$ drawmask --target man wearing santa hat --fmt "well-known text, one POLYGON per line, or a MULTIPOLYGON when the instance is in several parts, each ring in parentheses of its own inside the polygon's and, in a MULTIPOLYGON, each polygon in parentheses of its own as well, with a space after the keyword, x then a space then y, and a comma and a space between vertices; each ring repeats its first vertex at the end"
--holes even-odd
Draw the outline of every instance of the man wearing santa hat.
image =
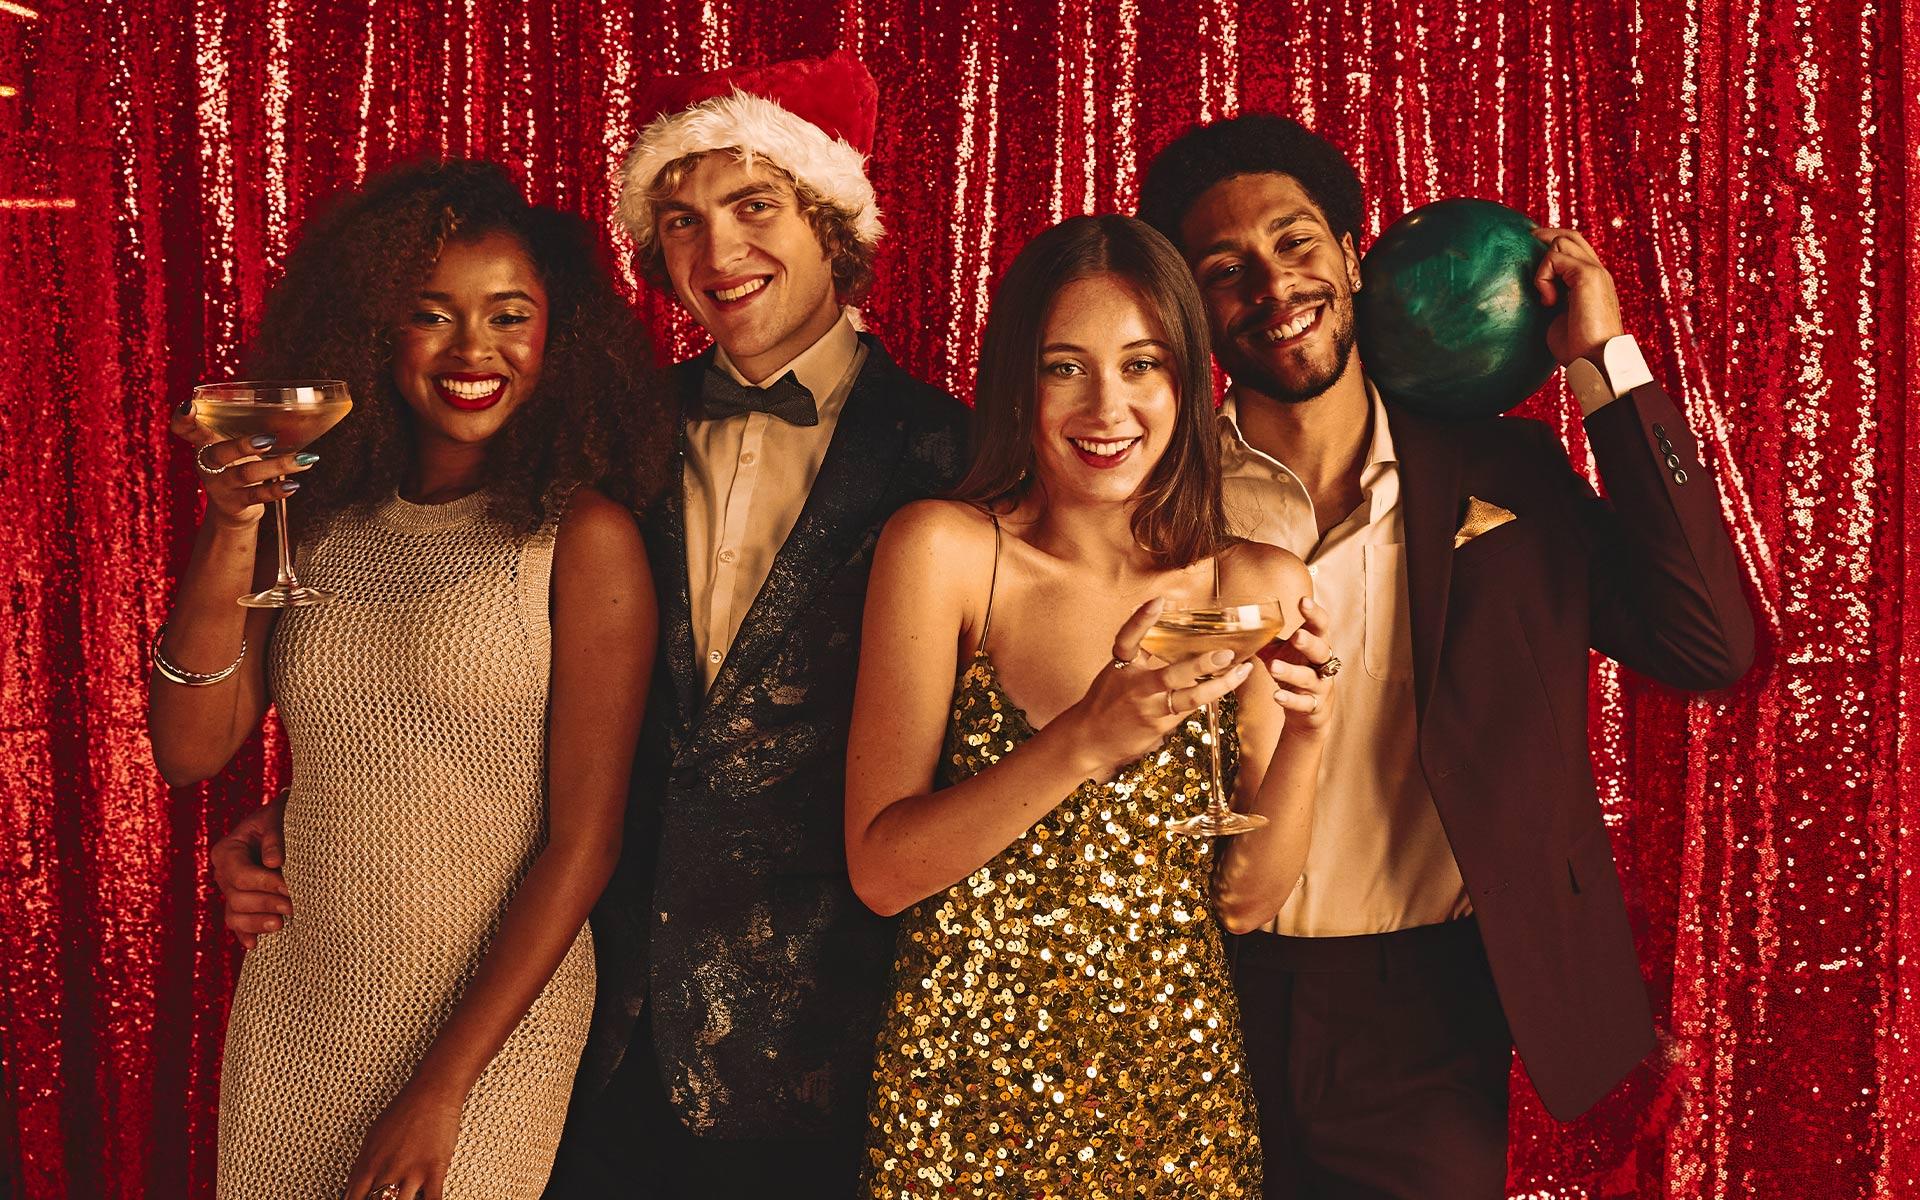
POLYGON ((622 868, 593 917, 602 986, 594 1031, 549 1195, 850 1195, 855 1187, 876 1024, 892 948, 892 924, 875 917, 851 893, 843 851, 844 758, 869 557, 884 521, 901 505, 948 489, 963 464, 965 408, 906 374, 845 307, 865 293, 882 224, 864 162, 874 138, 877 87, 857 59, 841 55, 658 81, 643 131, 627 157, 618 214, 635 239, 637 266, 713 336, 715 347, 672 370, 683 397, 680 480, 650 513, 647 540, 661 600, 662 648, 638 761, 622 868))

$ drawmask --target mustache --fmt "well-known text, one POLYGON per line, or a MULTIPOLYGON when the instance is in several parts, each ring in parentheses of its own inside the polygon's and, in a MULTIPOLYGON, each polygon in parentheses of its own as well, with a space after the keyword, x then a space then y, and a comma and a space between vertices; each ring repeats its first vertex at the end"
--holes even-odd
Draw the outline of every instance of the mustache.
POLYGON ((1229 329, 1230 336, 1237 337, 1260 330, 1270 324, 1278 313, 1304 305, 1316 303, 1330 304, 1337 298, 1334 289, 1328 284, 1315 289, 1298 293, 1264 305, 1234 323, 1229 329))

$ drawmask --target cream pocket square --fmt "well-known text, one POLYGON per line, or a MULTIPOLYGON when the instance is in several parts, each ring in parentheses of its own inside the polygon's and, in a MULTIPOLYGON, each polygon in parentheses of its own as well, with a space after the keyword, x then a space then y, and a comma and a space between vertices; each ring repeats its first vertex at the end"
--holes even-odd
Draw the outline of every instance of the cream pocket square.
POLYGON ((1469 495, 1463 520, 1453 539, 1453 547, 1457 549, 1479 536, 1516 519, 1514 512, 1469 495))

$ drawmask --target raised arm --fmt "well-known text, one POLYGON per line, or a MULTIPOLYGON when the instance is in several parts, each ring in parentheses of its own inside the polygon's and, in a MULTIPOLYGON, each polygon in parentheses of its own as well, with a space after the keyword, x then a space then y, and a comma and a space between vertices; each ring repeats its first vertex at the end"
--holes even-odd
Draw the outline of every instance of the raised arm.
POLYGON ((167 669, 156 666, 150 677, 149 732, 156 765, 169 784, 195 784, 219 772, 260 724, 269 703, 264 663, 276 616, 274 610, 242 608, 236 599, 271 582, 274 547, 258 533, 266 503, 297 491, 297 475, 318 460, 310 453, 273 455, 271 437, 216 442, 188 416, 177 416, 172 430, 195 446, 196 468, 209 500, 157 654, 167 669))
POLYGON ((1703 690, 1729 686, 1745 673, 1753 658, 1754 628, 1732 545, 1722 522, 1719 494, 1682 415, 1651 375, 1633 340, 1625 334, 1614 284, 1593 246, 1575 229, 1539 229, 1534 235, 1548 246, 1534 278, 1543 303, 1566 299, 1566 309, 1549 327, 1548 342, 1582 411, 1592 449, 1608 492, 1608 502, 1599 502, 1583 476, 1571 471, 1556 437, 1541 427, 1542 451, 1559 470, 1589 542, 1590 613, 1594 648, 1644 674, 1683 689, 1703 690))
POLYGON ((346 1189, 348 1200, 361 1200, 371 1185, 398 1182, 408 1197, 418 1188, 436 1200, 452 1154, 465 1097, 567 954, 618 859, 631 764, 642 718, 657 636, 657 606, 639 531, 627 510, 597 493, 584 490, 577 494, 557 534, 552 577, 552 670, 548 732, 548 841, 511 901, 476 975, 409 1082, 368 1134, 346 1189))
POLYGON ((1198 658, 1156 670, 1139 663, 1139 640, 1160 610, 1157 600, 1139 609, 1115 637, 1114 656, 1135 664, 1124 670, 1101 669, 1083 698, 995 765, 954 786, 935 788, 969 603, 982 603, 991 565, 991 536, 943 502, 924 502, 900 511, 883 532, 870 577, 849 752, 846 839, 852 886, 869 907, 888 916, 950 886, 991 860, 1087 780, 1105 779, 1157 744, 1194 709, 1244 681, 1251 669, 1246 664, 1207 684, 1195 683, 1206 668, 1198 658), (1175 714, 1169 715, 1166 693, 1172 690, 1175 714))
POLYGON ((1334 656, 1326 640, 1325 612, 1311 599, 1312 581, 1304 564, 1290 552, 1254 542, 1236 548, 1223 565, 1223 590, 1233 594, 1274 594, 1299 612, 1303 622, 1288 640, 1264 655, 1266 669, 1253 674, 1237 689, 1240 756, 1235 786, 1235 809, 1268 817, 1267 826, 1218 842, 1219 860, 1214 879, 1215 909, 1224 927, 1238 934, 1262 927, 1278 913, 1298 883, 1309 848, 1323 744, 1335 692, 1333 676, 1321 676, 1316 669, 1334 656))

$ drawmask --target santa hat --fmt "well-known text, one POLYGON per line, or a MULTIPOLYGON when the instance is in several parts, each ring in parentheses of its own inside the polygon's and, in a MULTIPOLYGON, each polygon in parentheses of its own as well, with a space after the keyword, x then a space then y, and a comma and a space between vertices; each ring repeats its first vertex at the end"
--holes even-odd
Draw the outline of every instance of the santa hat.
POLYGON ((856 239, 871 248, 883 233, 874 191, 865 174, 865 161, 874 143, 878 87, 863 65, 852 54, 837 52, 824 57, 794 60, 757 68, 731 68, 695 76, 661 76, 651 81, 642 111, 655 114, 626 156, 617 215, 642 246, 654 236, 654 204, 645 195, 663 168, 684 156, 722 149, 738 150, 749 160, 763 156, 849 218, 856 239))

